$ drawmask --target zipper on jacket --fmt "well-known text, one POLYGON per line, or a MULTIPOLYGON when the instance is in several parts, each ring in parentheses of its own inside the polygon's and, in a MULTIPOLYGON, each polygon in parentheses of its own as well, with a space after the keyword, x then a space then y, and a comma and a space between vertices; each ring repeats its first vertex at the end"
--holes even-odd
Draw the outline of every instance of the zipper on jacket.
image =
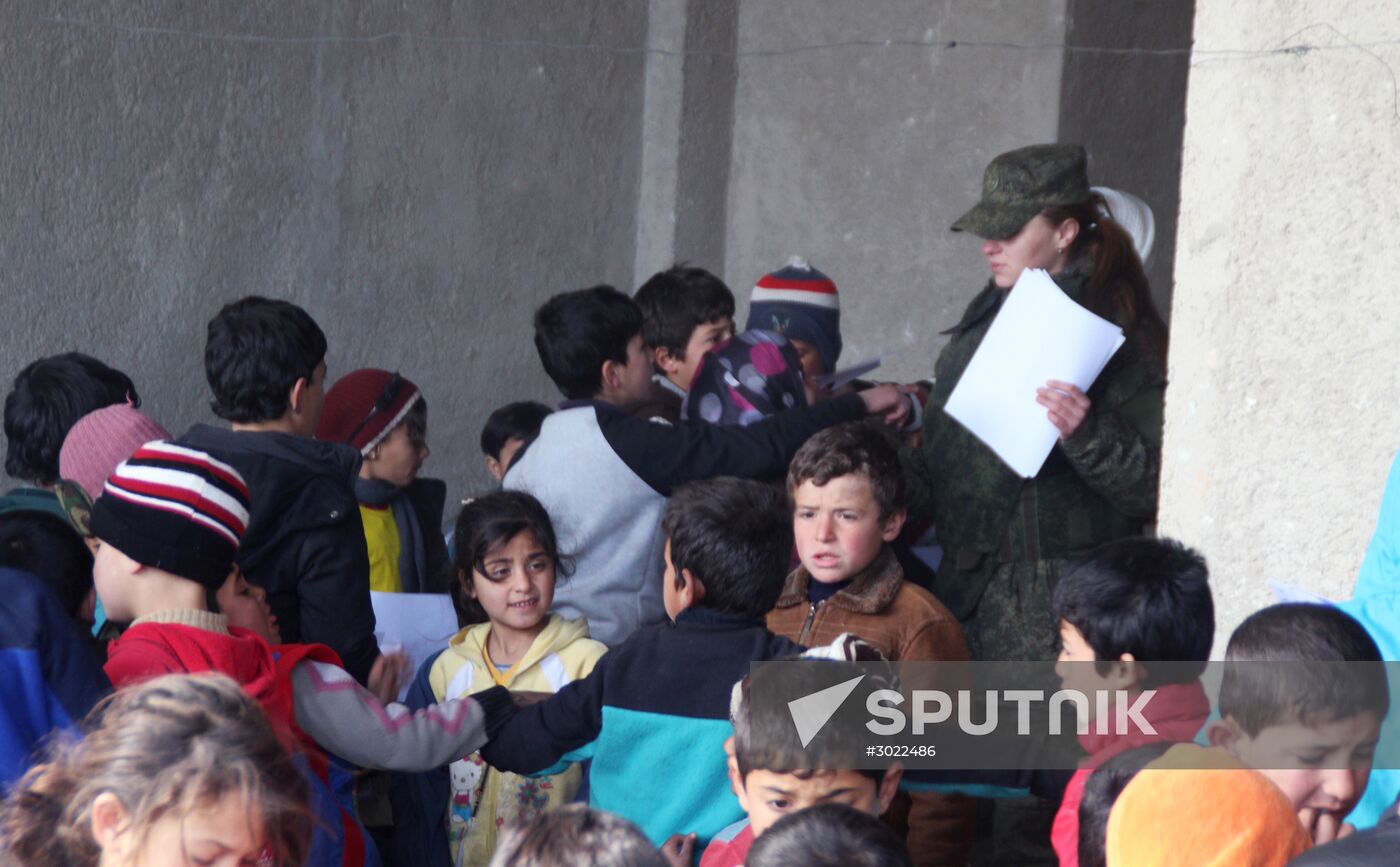
POLYGON ((797 639, 797 643, 805 646, 816 614, 821 603, 811 603, 808 614, 797 639))

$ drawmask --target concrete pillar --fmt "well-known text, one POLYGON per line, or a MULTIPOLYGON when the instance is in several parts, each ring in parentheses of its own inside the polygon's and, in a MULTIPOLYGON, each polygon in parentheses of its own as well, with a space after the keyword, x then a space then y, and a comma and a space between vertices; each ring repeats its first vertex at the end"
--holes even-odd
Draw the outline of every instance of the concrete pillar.
POLYGON ((1386 471, 1400 441, 1400 315, 1397 311, 1396 274, 1400 272, 1400 123, 1394 70, 1400 66, 1400 19, 1391 0, 1281 3, 1270 0, 1199 0, 1195 22, 1195 50, 1187 102, 1160 519, 1160 530, 1200 548, 1210 561, 1217 602, 1218 649, 1241 618, 1271 601, 1268 579, 1291 582, 1338 599, 1347 597, 1371 531, 1386 471))

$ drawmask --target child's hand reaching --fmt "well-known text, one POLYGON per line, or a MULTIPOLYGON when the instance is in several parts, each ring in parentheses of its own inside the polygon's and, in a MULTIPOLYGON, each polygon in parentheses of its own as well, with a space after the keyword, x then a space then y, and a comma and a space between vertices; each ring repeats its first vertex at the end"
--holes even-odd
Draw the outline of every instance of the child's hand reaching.
POLYGON ((697 841, 697 834, 691 833, 686 835, 674 834, 666 840, 660 848, 661 853, 671 867, 689 867, 693 864, 694 848, 697 841))
POLYGON ((378 656, 370 671, 366 683, 367 688, 382 704, 387 705, 397 700, 409 663, 408 655, 400 650, 378 656))
POLYGON ((858 393, 865 404, 867 413, 871 415, 879 415, 885 423, 895 427, 901 427, 910 412, 910 402, 906 392, 896 385, 885 384, 866 389, 858 393))

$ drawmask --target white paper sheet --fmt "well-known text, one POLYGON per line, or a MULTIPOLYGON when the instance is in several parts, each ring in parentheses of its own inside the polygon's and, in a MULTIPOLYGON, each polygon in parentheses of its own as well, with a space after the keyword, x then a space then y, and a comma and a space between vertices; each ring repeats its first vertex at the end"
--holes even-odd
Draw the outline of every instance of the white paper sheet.
POLYGON ((829 391, 834 391, 859 378, 879 368, 881 364, 881 359, 877 357, 852 365, 829 374, 813 377, 813 383, 829 391))
POLYGON ((1027 479, 1036 476, 1058 438, 1058 431, 1047 417, 1047 410, 1036 401, 1037 390, 1053 379, 1071 383, 1086 391, 1124 341, 1122 330, 1072 301, 1043 270, 1026 269, 1018 280, 946 403, 945 411, 985 443, 1014 471, 1027 479))
POLYGON ((446 647, 449 640, 458 630, 456 613, 448 594, 392 593, 371 591, 371 600, 376 619, 376 637, 383 653, 402 648, 410 657, 410 665, 399 695, 400 701, 404 698, 419 668, 430 656, 446 647))

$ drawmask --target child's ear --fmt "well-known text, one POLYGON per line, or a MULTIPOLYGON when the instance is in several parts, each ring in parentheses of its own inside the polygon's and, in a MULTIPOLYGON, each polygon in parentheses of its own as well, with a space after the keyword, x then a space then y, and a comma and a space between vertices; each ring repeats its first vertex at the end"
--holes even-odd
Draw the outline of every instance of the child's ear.
POLYGON ((896 762, 890 765, 879 783, 878 798, 878 814, 883 815, 888 811, 897 793, 899 784, 903 774, 902 763, 896 762))
POLYGON ((1139 688, 1146 677, 1146 671, 1145 667, 1137 663, 1133 654, 1125 652, 1111 665, 1107 678, 1111 681, 1110 685, 1112 689, 1129 691, 1139 688))
POLYGON ((93 837, 100 848, 107 849, 112 846, 115 840, 125 831, 128 820, 126 810, 118 797, 110 792, 104 792, 95 799, 90 811, 90 826, 93 837))
POLYGON ((903 509, 899 509, 889 515, 885 520, 882 529, 882 540, 887 543, 894 541, 899 536, 907 517, 907 512, 903 509))
POLYGON ((485 464, 488 471, 497 481, 503 480, 504 472, 499 462, 495 457, 487 456, 485 459, 485 464))
POLYGON ((616 391, 622 384, 623 379, 619 369, 622 365, 611 359, 603 361, 601 372, 601 392, 616 391))
POLYGON ((724 749, 727 759, 727 772, 732 791, 740 800, 741 804, 747 812, 747 807, 743 804, 747 797, 744 791, 743 780, 738 768, 735 747, 734 738, 732 734, 724 743, 724 749))
POLYGON ((463 589, 463 592, 467 598, 475 599, 474 584, 469 574, 464 570, 459 568, 457 572, 457 577, 459 582, 463 589))
POLYGON ((301 377, 296 380, 289 392, 288 397, 288 407, 292 413, 300 413, 305 403, 305 393, 309 386, 309 380, 305 377, 301 377))
POLYGON ((688 569, 682 569, 682 576, 686 582, 686 587, 682 592, 688 607, 695 605, 706 598, 706 590, 702 582, 688 569))
POLYGON ((676 373, 679 369, 681 363, 679 359, 675 358, 667 348, 663 347, 654 347, 652 350, 654 367, 664 373, 669 374, 676 373))
POLYGON ((1243 734, 1237 722, 1231 717, 1224 717, 1213 721, 1207 726, 1205 734, 1208 743, 1213 747, 1221 747, 1233 753, 1243 734))

